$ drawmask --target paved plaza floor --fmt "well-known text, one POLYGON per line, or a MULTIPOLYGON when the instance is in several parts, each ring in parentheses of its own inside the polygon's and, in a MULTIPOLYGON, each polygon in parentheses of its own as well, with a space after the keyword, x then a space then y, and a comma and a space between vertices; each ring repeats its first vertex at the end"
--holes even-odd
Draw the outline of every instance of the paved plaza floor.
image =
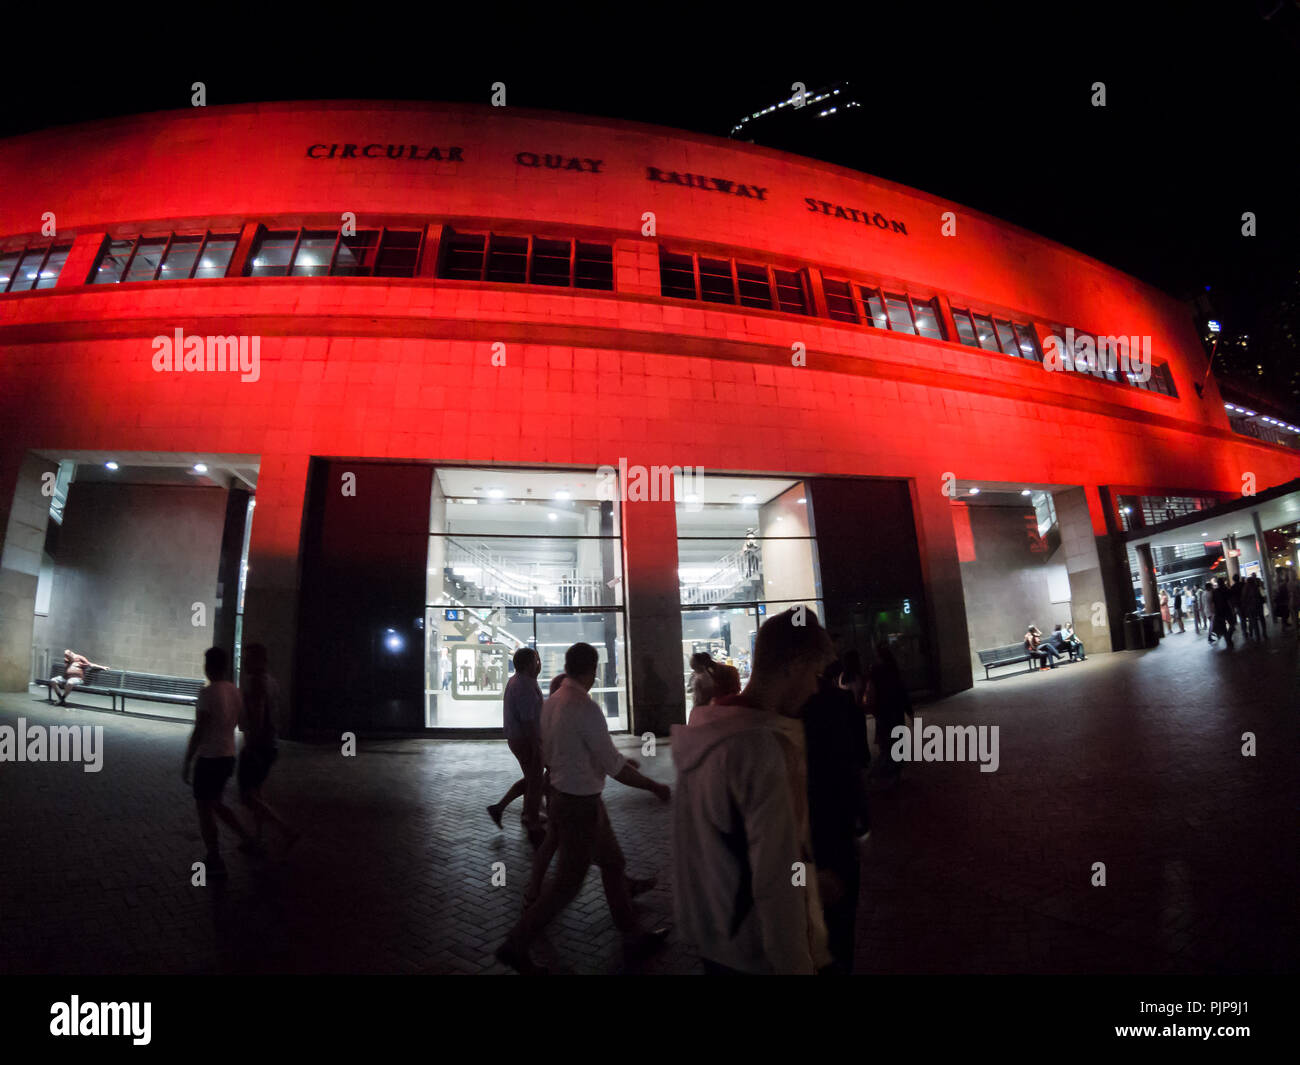
MULTIPOLYGON (((909 765, 898 789, 873 797, 873 833, 864 848, 856 969, 864 973, 1206 973, 1295 971, 1300 943, 1300 713, 1297 640, 1292 636, 1232 650, 1209 647, 1189 630, 1148 651, 1098 655, 1055 671, 1005 676, 919 710, 925 724, 998 725, 1000 765, 986 774, 974 762, 909 765), (1242 756, 1245 732, 1255 734, 1256 756, 1242 756), (1105 866, 1105 887, 1092 885, 1098 862, 1105 866)), ((291 853, 255 862, 226 845, 230 876, 224 886, 191 887, 191 864, 204 856, 190 793, 179 776, 187 726, 90 710, 52 708, 36 693, 0 695, 0 723, 103 725, 103 769, 91 774, 72 764, 0 762, 0 973, 502 973, 491 954, 517 916, 531 852, 513 807, 500 832, 484 812, 518 774, 503 741, 419 739, 363 742, 352 759, 333 746, 283 742, 268 798, 308 833, 291 853), (504 863, 505 885, 493 886, 494 863, 504 863)), ((671 914, 670 806, 611 781, 605 796, 632 875, 658 874, 659 886, 637 901, 649 920, 671 914)), ((621 953, 595 871, 534 954, 561 972, 622 972, 621 953)), ((674 936, 646 973, 694 973, 698 964, 674 936)), ((652 777, 673 782, 670 746, 643 763, 652 777)))

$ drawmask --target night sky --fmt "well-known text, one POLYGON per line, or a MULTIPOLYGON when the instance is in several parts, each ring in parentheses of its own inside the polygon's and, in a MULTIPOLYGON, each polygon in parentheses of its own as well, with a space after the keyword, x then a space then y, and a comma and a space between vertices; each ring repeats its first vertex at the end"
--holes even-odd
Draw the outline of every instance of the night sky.
POLYGON ((446 14, 446 8, 409 9, 362 23, 324 9, 300 9, 304 23, 277 25, 224 8, 195 9, 210 26, 172 25, 179 8, 142 27, 70 25, 80 40, 20 55, 0 123, 3 136, 101 117, 189 106, 189 83, 204 80, 210 104, 296 99, 401 99, 487 102, 492 81, 506 82, 509 104, 638 120, 725 136, 739 118, 788 97, 794 80, 810 88, 846 80, 863 107, 847 119, 810 120, 800 129, 755 133, 755 140, 866 171, 973 207, 1068 244, 1183 298, 1209 285, 1226 329, 1245 333, 1300 269, 1300 208, 1296 202, 1300 131, 1300 3, 1294 0, 1238 0, 1224 5, 1161 4, 1168 17, 1134 14, 1142 5, 1086 4, 1068 21, 1040 4, 1031 18, 968 13, 960 20, 931 4, 905 19, 878 5, 604 5, 589 16, 559 10, 523 18, 504 8, 470 22, 446 14), (1258 236, 1241 236, 1242 212, 1257 214, 1258 236), (1107 107, 1091 106, 1094 81, 1106 83, 1107 107))

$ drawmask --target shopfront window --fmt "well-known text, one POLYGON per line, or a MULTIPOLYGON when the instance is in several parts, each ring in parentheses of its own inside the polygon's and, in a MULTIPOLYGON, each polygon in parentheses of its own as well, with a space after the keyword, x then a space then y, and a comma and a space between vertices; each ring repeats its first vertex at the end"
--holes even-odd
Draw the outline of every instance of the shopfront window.
POLYGON ((595 471, 545 471, 493 468, 439 468, 433 478, 425 619, 426 726, 431 727, 499 727, 502 722, 502 698, 516 649, 533 647, 543 660, 539 682, 546 693, 553 676, 563 672, 565 650, 576 641, 595 646, 601 659, 591 696, 603 707, 611 729, 627 728, 625 625, 622 606, 622 558, 618 503, 600 499, 595 471))
POLYGON ((738 670, 742 685, 749 680, 756 634, 765 618, 801 604, 821 613, 821 584, 810 498, 802 481, 768 478, 712 477, 702 474, 692 492, 678 496, 677 517, 680 601, 682 612, 682 665, 688 716, 690 711, 690 655, 702 651, 738 670))

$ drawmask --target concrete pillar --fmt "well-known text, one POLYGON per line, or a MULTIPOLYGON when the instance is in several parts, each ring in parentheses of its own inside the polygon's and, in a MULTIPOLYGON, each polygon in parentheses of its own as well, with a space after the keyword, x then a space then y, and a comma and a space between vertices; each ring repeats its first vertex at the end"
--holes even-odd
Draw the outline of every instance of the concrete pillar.
POLYGON ((1072 617, 1076 632, 1089 652, 1113 649, 1112 631, 1119 628, 1120 619, 1107 595, 1107 579, 1098 540, 1105 540, 1105 519, 1095 490, 1091 493, 1080 487, 1052 493, 1070 587, 1072 617), (1095 530, 1099 525, 1104 534, 1099 538, 1095 530))
POLYGON ((918 544, 918 554, 927 597, 928 641, 936 693, 946 695, 972 687, 973 679, 965 603, 950 499, 939 489, 943 478, 937 472, 910 483, 918 544))
POLYGON ((0 456, 0 527, 6 531, 0 555, 0 691, 25 692, 31 678, 36 590, 49 515, 50 497, 42 491, 44 474, 57 475, 57 464, 30 453, 12 452, 0 456))
POLYGON ((1272 616, 1275 584, 1275 578, 1266 539, 1257 511, 1251 511, 1251 518, 1256 541, 1264 589, 1265 601, 1267 605, 1267 615, 1272 616))
POLYGON ((294 722, 298 607, 301 564, 300 553, 309 455, 265 455, 261 456, 251 533, 243 628, 243 643, 261 643, 267 647, 270 668, 285 696, 284 719, 276 724, 281 734, 291 734, 294 722))
POLYGON ((1238 549, 1237 540, 1235 534, 1229 534, 1224 538, 1223 545, 1225 560, 1225 569, 1228 577, 1235 581, 1240 575, 1239 557, 1232 553, 1238 549))
POLYGON ((1134 547, 1138 558, 1140 577, 1144 602, 1143 613, 1152 613, 1158 611, 1158 594, 1154 577, 1154 564, 1150 544, 1139 544, 1134 547))
POLYGON ((628 629, 628 653, 630 660, 630 729, 633 733, 665 735, 672 724, 685 722, 685 696, 683 683, 682 638, 675 504, 671 501, 627 502, 623 508, 624 598, 628 629))

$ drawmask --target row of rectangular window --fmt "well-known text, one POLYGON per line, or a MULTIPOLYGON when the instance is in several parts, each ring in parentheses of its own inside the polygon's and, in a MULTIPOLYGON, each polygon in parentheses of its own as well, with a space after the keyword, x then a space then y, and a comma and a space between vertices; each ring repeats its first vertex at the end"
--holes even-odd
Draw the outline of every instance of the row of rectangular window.
MULTIPOLYGON (((446 229, 435 276, 447 279, 613 290, 612 245, 576 240, 461 232, 446 229)), ((344 276, 415 277, 423 247, 423 230, 380 229, 344 235, 341 230, 266 231, 260 235, 245 271, 247 276, 344 276)), ((666 296, 809 315, 812 306, 805 271, 660 249, 661 291, 666 296)), ((238 235, 206 232, 111 241, 97 263, 91 284, 225 277, 238 235)), ((937 299, 921 299, 839 279, 825 278, 822 285, 831 319, 947 341, 937 299)), ((1043 357, 1032 325, 958 308, 951 309, 959 343, 1042 363, 1043 357)), ((50 245, 0 253, 0 293, 54 287, 72 245, 50 245)), ((1131 386, 1173 397, 1178 396, 1167 364, 1160 364, 1145 382, 1129 372, 1125 379, 1131 386)), ((1122 384, 1118 370, 1097 365, 1089 373, 1122 384)))

